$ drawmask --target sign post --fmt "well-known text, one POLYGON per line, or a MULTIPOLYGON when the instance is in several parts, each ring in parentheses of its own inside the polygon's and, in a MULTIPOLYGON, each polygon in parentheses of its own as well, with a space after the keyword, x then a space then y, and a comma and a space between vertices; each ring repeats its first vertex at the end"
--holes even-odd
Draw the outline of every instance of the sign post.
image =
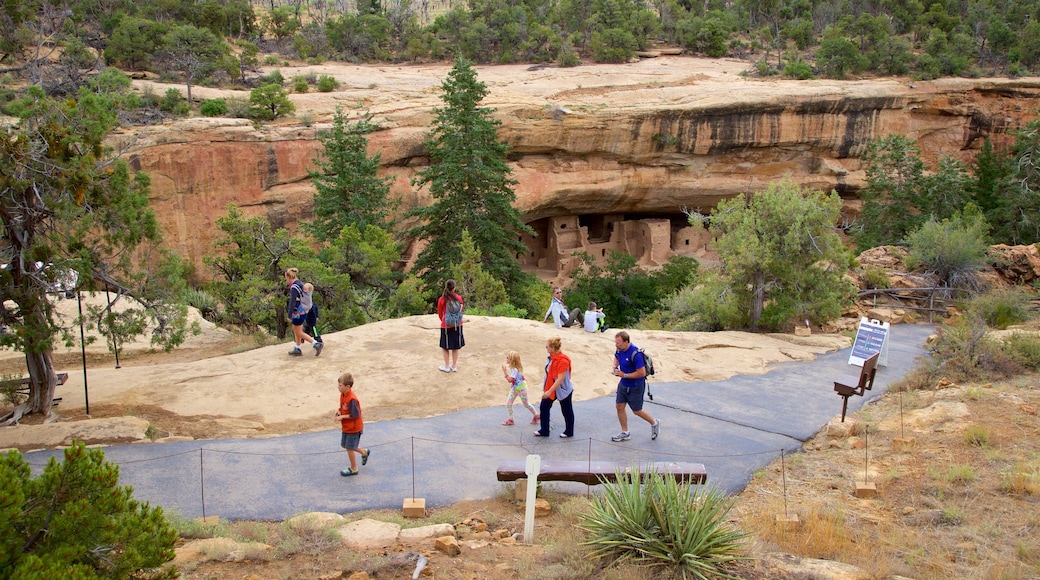
POLYGON ((535 504, 537 488, 537 479, 540 472, 540 455, 531 454, 526 457, 525 470, 527 477, 527 489, 525 509, 524 532, 524 542, 530 545, 533 541, 533 537, 535 504))
POLYGON ((866 359, 879 352, 878 366, 887 366, 889 323, 872 320, 862 316, 856 335, 848 363, 862 366, 866 359))

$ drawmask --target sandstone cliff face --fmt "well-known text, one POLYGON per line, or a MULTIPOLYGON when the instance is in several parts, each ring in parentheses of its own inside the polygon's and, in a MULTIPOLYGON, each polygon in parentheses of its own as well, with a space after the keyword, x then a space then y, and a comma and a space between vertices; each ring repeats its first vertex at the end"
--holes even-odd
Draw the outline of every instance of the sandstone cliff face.
MULTIPOLYGON (((837 191, 850 200, 865 180, 860 158, 869 140, 895 132, 917 140, 929 164, 946 155, 969 161, 987 136, 999 146, 1012 140, 1008 134, 1039 115, 1040 79, 953 79, 915 84, 905 80, 853 81, 758 81, 739 77, 746 63, 676 57, 626 65, 531 70, 522 66, 480 67, 477 75, 491 90, 484 104, 495 109, 517 184, 517 207, 541 235, 533 241, 528 266, 554 271, 562 267, 546 233, 575 215, 586 248, 624 242, 611 239, 615 224, 628 219, 672 217, 671 244, 690 256, 704 250, 705 237, 682 231, 682 209, 710 210, 720 199, 764 189, 769 182, 785 177, 808 187, 837 191)), ((380 152, 384 173, 395 178, 392 193, 402 199, 401 212, 431 201, 427 193, 412 188, 410 180, 426 163, 423 144, 448 67, 362 67, 331 65, 290 72, 332 74, 345 84, 341 93, 293 95, 298 117, 259 128, 244 120, 194 118, 117 135, 116 146, 127 146, 132 166, 152 175, 152 200, 170 246, 201 267, 201 257, 211 252, 216 219, 225 214, 227 203, 235 203, 249 215, 265 214, 273 224, 293 229, 299 220, 310 218, 313 191, 306 173, 321 147, 315 135, 327 126, 336 105, 353 117, 359 108, 373 113, 382 130, 370 135, 370 152, 380 152), (305 127, 299 118, 310 117, 314 125, 305 127)), ((660 262, 660 247, 653 257, 650 237, 660 242, 660 233, 647 233, 644 263, 660 262)), ((217 95, 216 90, 199 88, 199 99, 217 95)))

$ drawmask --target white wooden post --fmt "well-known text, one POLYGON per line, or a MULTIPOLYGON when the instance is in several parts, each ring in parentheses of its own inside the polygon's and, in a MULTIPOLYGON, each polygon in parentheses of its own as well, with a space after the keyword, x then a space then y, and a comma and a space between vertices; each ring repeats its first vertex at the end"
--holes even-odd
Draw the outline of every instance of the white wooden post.
POLYGON ((526 457, 525 470, 527 477, 527 489, 524 526, 524 541, 529 544, 533 542, 534 519, 536 494, 537 488, 537 479, 540 472, 540 456, 532 454, 526 457))

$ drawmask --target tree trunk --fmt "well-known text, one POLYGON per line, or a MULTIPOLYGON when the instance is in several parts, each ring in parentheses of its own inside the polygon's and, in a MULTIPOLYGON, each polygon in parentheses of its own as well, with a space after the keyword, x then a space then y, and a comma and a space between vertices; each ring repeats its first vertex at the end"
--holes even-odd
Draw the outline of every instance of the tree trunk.
MULTIPOLYGON (((46 422, 52 422, 57 420, 57 414, 52 412, 52 406, 57 380, 53 367, 52 352, 48 345, 48 349, 36 353, 33 348, 25 348, 26 367, 29 375, 29 398, 26 404, 26 413, 40 413, 46 418, 46 422)), ((45 305, 39 300, 26 300, 24 304, 26 310, 24 316, 25 326, 29 329, 45 329, 49 328, 45 305)))
POLYGON ((752 285, 752 294, 751 309, 749 315, 749 323, 752 331, 757 330, 757 324, 762 315, 764 305, 765 291, 765 272, 760 270, 755 273, 752 285))
POLYGON ((47 419, 46 423, 57 419, 56 414, 52 413, 53 398, 57 383, 57 378, 54 372, 51 351, 43 353, 26 353, 25 357, 30 379, 29 390, 28 413, 42 413, 47 419))

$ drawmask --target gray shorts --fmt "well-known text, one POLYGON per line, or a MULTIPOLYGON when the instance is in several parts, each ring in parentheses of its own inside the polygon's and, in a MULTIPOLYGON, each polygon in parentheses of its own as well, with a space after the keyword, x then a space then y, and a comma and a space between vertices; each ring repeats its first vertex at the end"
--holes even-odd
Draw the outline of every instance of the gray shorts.
POLYGON ((616 395, 616 404, 628 404, 633 411, 640 411, 643 407, 643 402, 646 384, 643 380, 640 385, 635 387, 627 387, 619 384, 616 395))
POLYGON ((358 432, 356 433, 342 433, 340 446, 345 449, 359 449, 362 432, 358 432))

